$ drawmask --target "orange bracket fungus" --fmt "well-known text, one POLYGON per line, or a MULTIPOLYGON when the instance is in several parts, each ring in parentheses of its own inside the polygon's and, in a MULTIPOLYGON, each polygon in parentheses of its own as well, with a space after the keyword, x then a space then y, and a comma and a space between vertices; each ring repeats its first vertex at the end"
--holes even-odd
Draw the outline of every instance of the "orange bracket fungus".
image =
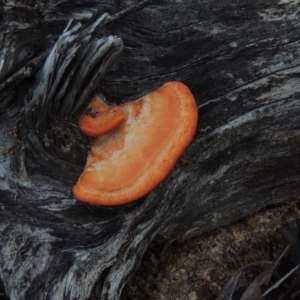
POLYGON ((181 154, 191 141, 196 129, 198 114, 195 100, 189 89, 183 84, 179 82, 168 82, 157 90, 135 101, 128 102, 119 106, 106 104, 103 100, 96 96, 89 105, 88 112, 79 119, 79 126, 82 132, 91 137, 91 147, 85 168, 73 189, 74 196, 82 201, 100 205, 110 206, 119 205, 131 202, 145 195, 159 184, 169 173, 181 154))

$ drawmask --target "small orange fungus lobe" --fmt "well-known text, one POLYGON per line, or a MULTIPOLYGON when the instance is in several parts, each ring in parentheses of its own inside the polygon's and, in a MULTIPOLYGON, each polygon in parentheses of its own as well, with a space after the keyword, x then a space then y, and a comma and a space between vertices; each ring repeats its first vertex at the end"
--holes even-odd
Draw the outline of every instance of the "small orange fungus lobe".
POLYGON ((99 97, 95 96, 89 105, 88 109, 88 113, 82 116, 79 121, 79 129, 87 135, 92 137, 96 137, 107 133, 114 129, 122 123, 126 119, 122 111, 117 105, 111 106, 107 104, 99 97))
POLYGON ((131 101, 119 106, 109 106, 99 97, 94 98, 89 107, 89 113, 80 117, 79 126, 84 133, 92 137, 91 148, 84 170, 73 189, 74 196, 82 201, 99 205, 110 206, 125 204, 135 201, 149 192, 159 184, 169 173, 184 150, 192 140, 197 126, 198 113, 194 97, 186 86, 179 82, 168 82, 157 90, 135 101, 131 101))

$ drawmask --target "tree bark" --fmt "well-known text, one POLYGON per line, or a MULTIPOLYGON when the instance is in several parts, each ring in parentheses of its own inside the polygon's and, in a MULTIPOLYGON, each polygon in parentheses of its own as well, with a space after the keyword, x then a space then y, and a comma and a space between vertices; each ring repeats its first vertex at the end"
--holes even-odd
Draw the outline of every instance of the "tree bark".
POLYGON ((265 1, 260 0, 246 1, 221 0, 201 1, 155 1, 142 8, 145 3, 131 0, 59 1, 26 0, 22 5, 12 0, 0 5, 0 186, 0 273, 7 295, 12 299, 88 299, 92 296, 99 299, 120 299, 123 288, 139 263, 145 250, 156 235, 162 235, 169 239, 187 239, 251 214, 266 206, 299 197, 300 187, 300 8, 296 0, 265 1), (110 208, 98 207, 81 203, 72 196, 71 189, 82 171, 88 152, 88 139, 78 131, 77 120, 94 93, 103 93, 109 102, 116 103, 135 99, 172 80, 184 82, 195 96, 199 110, 199 121, 195 138, 164 182, 142 199, 129 205, 110 208))

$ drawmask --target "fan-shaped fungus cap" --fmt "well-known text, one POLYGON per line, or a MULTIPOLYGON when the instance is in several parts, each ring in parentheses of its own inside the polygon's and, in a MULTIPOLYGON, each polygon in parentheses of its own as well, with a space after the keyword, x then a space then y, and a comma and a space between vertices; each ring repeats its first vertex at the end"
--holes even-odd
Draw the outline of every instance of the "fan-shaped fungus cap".
POLYGON ((93 137, 101 135, 91 140, 91 148, 85 168, 73 189, 74 196, 80 200, 99 205, 113 206, 131 202, 145 195, 159 184, 169 173, 179 157, 192 139, 196 128, 198 115, 195 100, 188 88, 184 84, 177 82, 168 82, 157 90, 135 101, 128 102, 118 107, 105 104, 100 98, 93 99, 90 105, 90 115, 83 115, 79 122, 80 130, 93 137), (102 114, 104 119, 100 118, 102 114))

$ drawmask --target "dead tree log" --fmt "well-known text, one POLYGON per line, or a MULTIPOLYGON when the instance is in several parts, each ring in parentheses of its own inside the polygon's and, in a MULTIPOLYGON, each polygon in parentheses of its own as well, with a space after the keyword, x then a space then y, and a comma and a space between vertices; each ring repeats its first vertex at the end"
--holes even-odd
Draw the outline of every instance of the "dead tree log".
POLYGON ((300 189, 300 8, 297 1, 240 1, 226 0, 198 1, 156 1, 141 10, 125 10, 138 3, 132 0, 58 1, 27 0, 22 3, 12 0, 0 5, 0 201, 0 273, 7 295, 12 299, 88 299, 92 294, 100 299, 119 299, 123 288, 151 241, 158 234, 177 239, 189 238, 253 213, 263 207, 298 197, 300 189), (110 102, 118 103, 141 96, 170 80, 182 81, 191 89, 197 101, 200 117, 197 131, 194 140, 166 180, 147 196, 133 204, 114 208, 104 208, 85 205, 74 199, 71 190, 84 165, 88 150, 88 141, 79 131, 77 125, 78 117, 95 92, 102 92, 110 102))

